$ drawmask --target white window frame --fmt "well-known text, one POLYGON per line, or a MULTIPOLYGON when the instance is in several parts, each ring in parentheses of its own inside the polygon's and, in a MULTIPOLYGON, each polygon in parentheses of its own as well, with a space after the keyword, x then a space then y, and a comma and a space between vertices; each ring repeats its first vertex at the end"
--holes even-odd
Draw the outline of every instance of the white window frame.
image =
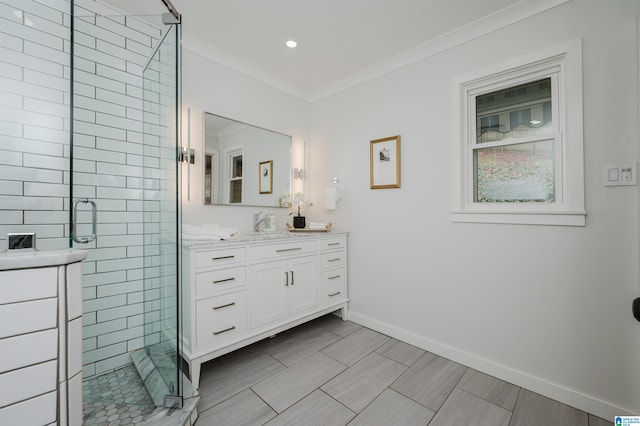
POLYGON ((585 226, 584 187, 582 79, 582 50, 580 39, 516 58, 511 61, 467 74, 453 80, 453 202, 451 215, 452 221, 459 222, 585 226), (476 96, 548 77, 552 80, 552 133, 531 138, 512 139, 505 144, 547 140, 554 140, 554 162, 555 202, 503 203, 474 202, 473 148, 485 148, 506 143, 486 143, 477 144, 475 100, 476 96))
POLYGON ((240 205, 244 203, 245 195, 245 170, 246 162, 245 149, 244 145, 228 148, 225 152, 225 164, 226 170, 224 170, 225 180, 225 188, 223 188, 223 197, 225 204, 236 205, 240 205), (239 203, 230 203, 231 187, 231 181, 241 181, 241 199, 239 203), (233 169, 233 159, 239 156, 242 157, 243 165, 243 173, 241 177, 232 177, 233 169))

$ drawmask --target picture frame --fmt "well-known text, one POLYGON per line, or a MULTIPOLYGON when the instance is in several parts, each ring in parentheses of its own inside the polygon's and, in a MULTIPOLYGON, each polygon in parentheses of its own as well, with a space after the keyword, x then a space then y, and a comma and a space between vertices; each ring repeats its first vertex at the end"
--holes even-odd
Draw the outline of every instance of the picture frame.
POLYGON ((259 194, 273 194, 273 160, 267 160, 269 161, 260 162, 258 168, 258 182, 259 194))
POLYGON ((401 140, 400 135, 394 136, 370 141, 370 189, 376 189, 401 188, 401 140))

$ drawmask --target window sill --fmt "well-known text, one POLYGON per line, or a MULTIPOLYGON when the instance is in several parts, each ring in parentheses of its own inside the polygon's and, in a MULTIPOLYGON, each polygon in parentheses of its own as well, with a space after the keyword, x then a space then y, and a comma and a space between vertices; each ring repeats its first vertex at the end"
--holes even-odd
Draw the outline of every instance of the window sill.
POLYGON ((451 211, 451 222, 478 223, 513 224, 546 225, 565 226, 585 226, 587 213, 583 211, 571 212, 501 212, 451 211))

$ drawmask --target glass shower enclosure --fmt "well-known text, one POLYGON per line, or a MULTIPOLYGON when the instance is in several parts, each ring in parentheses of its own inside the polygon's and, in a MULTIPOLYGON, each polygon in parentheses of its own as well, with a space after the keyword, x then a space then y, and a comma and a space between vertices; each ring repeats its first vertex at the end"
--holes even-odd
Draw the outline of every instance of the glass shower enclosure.
POLYGON ((180 165, 179 161, 181 33, 180 18, 167 0, 157 0, 169 9, 161 16, 129 16, 92 0, 0 0, 0 247, 4 247, 8 232, 36 232, 38 249, 80 248, 90 252, 83 266, 83 394, 86 410, 98 412, 104 405, 149 405, 147 412, 158 406, 180 407, 185 388, 181 368, 180 291, 180 165), (118 390, 109 389, 110 384, 120 385, 118 390), (147 391, 136 390, 144 383, 147 391))
POLYGON ((86 2, 81 6, 76 2, 72 33, 72 90, 73 108, 71 156, 71 197, 73 201, 71 239, 74 248, 87 248, 96 254, 96 263, 85 268, 85 278, 95 283, 97 304, 87 303, 96 313, 87 322, 95 321, 97 350, 107 348, 89 359, 88 370, 98 376, 132 361, 154 404, 158 406, 178 407, 182 405, 183 386, 181 364, 179 301, 179 216, 180 212, 178 147, 180 114, 180 18, 169 13, 158 16, 126 16, 105 14, 104 10, 86 10, 92 5, 86 2))

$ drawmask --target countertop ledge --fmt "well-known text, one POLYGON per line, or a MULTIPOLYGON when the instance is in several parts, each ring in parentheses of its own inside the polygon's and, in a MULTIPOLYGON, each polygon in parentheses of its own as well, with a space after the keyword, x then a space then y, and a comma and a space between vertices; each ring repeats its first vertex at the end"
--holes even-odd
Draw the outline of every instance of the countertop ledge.
POLYGON ((344 230, 332 230, 328 232, 291 232, 284 230, 280 230, 271 233, 267 232, 250 232, 242 231, 228 239, 223 240, 215 239, 206 239, 206 237, 199 239, 182 239, 182 245, 186 248, 198 248, 207 246, 226 245, 237 243, 245 244, 252 243, 268 243, 292 241, 299 239, 325 238, 337 235, 348 235, 348 232, 344 230))
POLYGON ((8 252, 6 251, 0 252, 0 271, 9 270, 23 269, 44 267, 62 265, 79 262, 85 259, 89 253, 85 250, 69 249, 61 249, 59 250, 20 250, 8 252))

